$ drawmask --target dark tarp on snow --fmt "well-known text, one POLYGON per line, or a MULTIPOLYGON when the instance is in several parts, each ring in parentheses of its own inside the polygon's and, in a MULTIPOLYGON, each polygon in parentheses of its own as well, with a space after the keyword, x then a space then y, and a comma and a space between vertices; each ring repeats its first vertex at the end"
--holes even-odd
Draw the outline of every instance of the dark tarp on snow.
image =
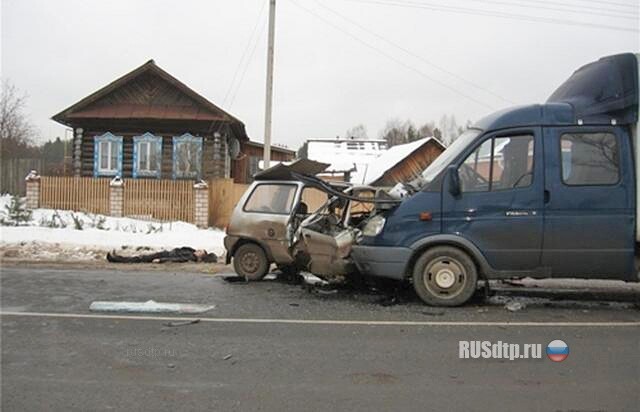
POLYGON ((547 103, 568 103, 574 107, 576 120, 581 119, 585 124, 608 123, 614 118, 618 124, 629 124, 638 122, 638 61, 635 55, 630 53, 604 57, 580 68, 548 98, 547 103))

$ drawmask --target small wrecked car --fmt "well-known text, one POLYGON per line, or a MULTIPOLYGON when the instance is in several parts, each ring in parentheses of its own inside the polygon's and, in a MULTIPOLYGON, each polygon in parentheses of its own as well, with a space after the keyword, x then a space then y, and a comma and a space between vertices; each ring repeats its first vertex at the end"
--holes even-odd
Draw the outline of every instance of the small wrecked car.
POLYGON ((323 181, 313 176, 325 169, 330 165, 305 159, 301 159, 290 165, 279 164, 255 175, 255 181, 241 198, 232 215, 224 242, 227 253, 226 263, 233 261, 235 272, 249 280, 259 280, 267 274, 272 263, 285 272, 294 273, 304 270, 324 279, 343 278, 357 272, 357 267, 351 258, 352 246, 360 241, 363 235, 374 236, 385 219, 377 212, 396 206, 400 201, 390 197, 381 189, 366 186, 356 187, 346 184, 323 181))

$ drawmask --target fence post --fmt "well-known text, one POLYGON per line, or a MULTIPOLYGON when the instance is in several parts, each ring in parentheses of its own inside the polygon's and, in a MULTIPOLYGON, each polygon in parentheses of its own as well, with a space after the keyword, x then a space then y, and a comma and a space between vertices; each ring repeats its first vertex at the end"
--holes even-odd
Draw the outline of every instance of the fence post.
POLYGON ((26 183, 26 209, 35 209, 39 207, 40 193, 40 177, 36 171, 37 170, 31 170, 25 179, 26 183))
POLYGON ((199 227, 204 228, 208 228, 209 194, 208 187, 207 183, 202 180, 194 184, 194 224, 199 227))
POLYGON ((124 182, 118 175, 110 181, 110 216, 119 217, 123 217, 123 213, 124 207, 123 203, 124 201, 124 182))

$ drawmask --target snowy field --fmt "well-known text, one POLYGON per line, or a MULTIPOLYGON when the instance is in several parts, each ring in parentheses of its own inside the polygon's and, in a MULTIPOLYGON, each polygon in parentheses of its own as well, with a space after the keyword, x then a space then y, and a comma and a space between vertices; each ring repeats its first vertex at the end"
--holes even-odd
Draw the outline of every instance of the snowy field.
MULTIPOLYGON (((76 212, 47 209, 35 209, 29 222, 21 226, 0 226, 0 246, 5 257, 29 257, 35 260, 64 257, 76 260, 82 260, 104 258, 105 252, 113 249, 128 251, 139 249, 154 250, 188 246, 213 252, 219 256, 224 254, 223 240, 224 232, 218 229, 199 229, 195 225, 183 222, 153 222, 129 218, 120 218, 76 212)), ((7 206, 11 200, 10 195, 1 195, 0 200, 0 218, 7 217, 7 206)))

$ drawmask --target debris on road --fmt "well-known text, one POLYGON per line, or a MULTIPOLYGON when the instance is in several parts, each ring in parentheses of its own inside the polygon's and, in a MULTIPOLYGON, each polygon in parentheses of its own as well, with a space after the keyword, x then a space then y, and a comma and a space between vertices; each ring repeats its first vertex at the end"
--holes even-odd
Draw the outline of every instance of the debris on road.
POLYGON ((223 356, 223 360, 228 360, 233 357, 231 356, 233 355, 230 354, 226 355, 224 358, 223 356))
POLYGON ((508 311, 514 312, 519 311, 525 308, 526 306, 524 303, 516 301, 511 301, 506 304, 505 307, 508 311))
POLYGON ((212 305, 186 304, 178 303, 163 303, 150 300, 145 302, 122 302, 96 301, 92 302, 89 308, 91 311, 104 312, 126 312, 149 313, 171 313, 194 314, 204 313, 216 307, 212 305))
POLYGON ((169 322, 163 323, 164 326, 171 327, 176 327, 185 326, 198 323, 200 322, 200 319, 195 319, 191 320, 178 322, 169 322))

